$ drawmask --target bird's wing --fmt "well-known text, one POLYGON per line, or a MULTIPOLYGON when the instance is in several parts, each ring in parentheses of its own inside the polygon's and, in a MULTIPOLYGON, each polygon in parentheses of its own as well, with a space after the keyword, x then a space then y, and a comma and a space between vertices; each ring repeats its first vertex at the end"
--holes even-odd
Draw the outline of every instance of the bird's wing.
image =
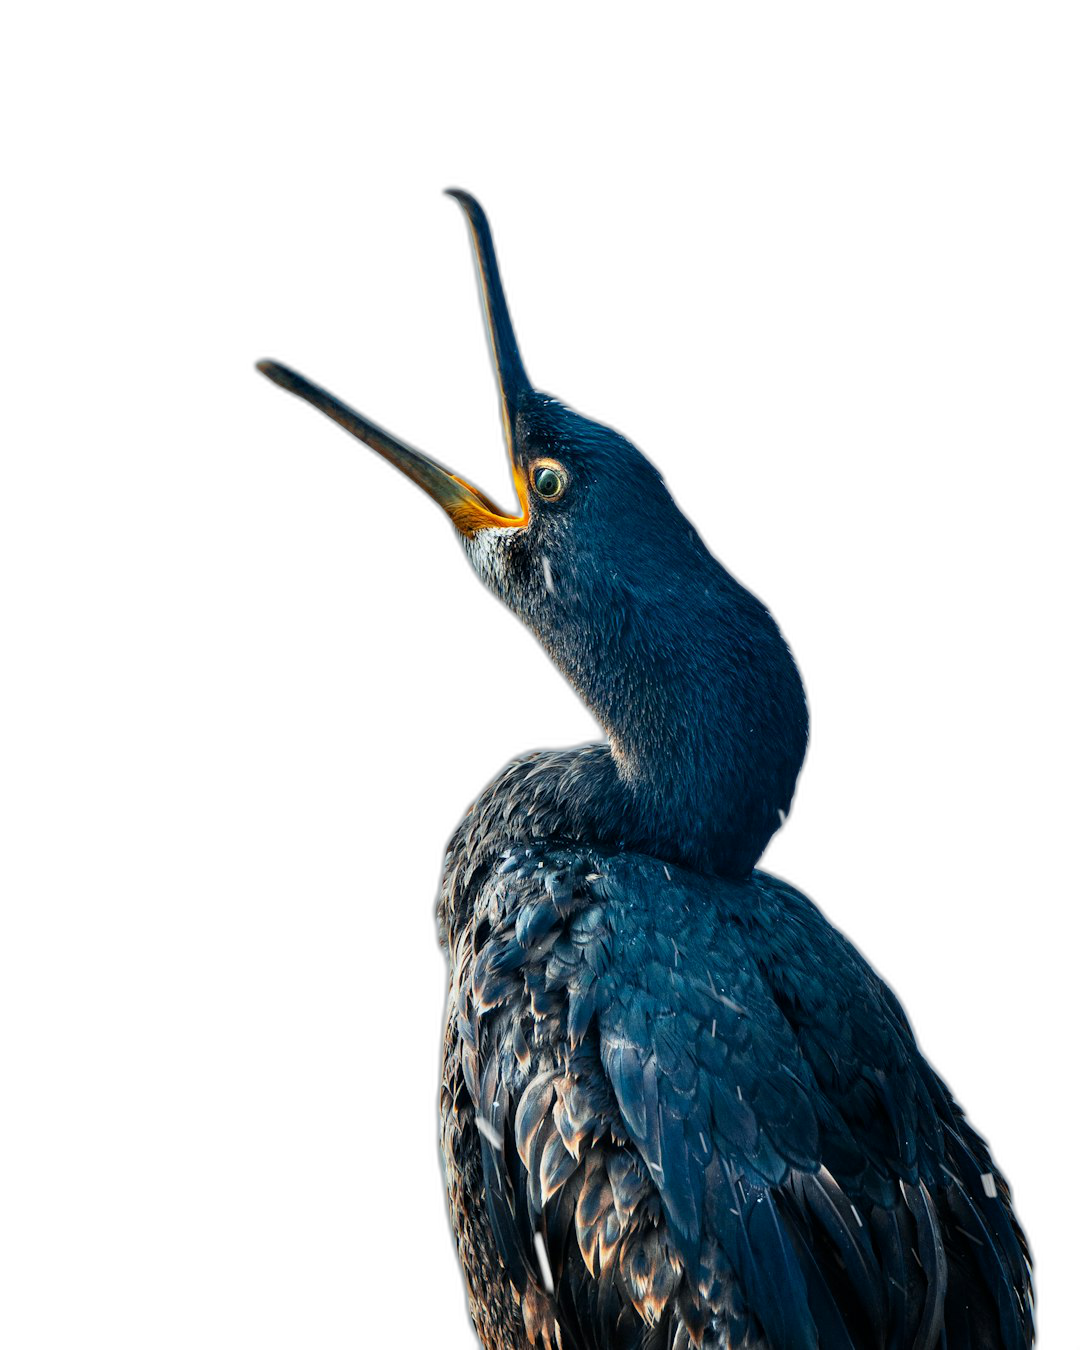
POLYGON ((478 1131, 488 1219, 505 1269, 523 1299, 548 1286, 562 1350, 645 1350, 719 1344, 782 1350, 909 1350, 985 1346, 1022 1350, 1031 1343, 1030 1270, 1004 1185, 984 1147, 918 1051, 899 1004, 864 961, 798 892, 760 874, 744 884, 702 878, 634 856, 533 846, 509 853, 480 889, 473 923, 457 938, 455 996, 462 1067, 478 1131))

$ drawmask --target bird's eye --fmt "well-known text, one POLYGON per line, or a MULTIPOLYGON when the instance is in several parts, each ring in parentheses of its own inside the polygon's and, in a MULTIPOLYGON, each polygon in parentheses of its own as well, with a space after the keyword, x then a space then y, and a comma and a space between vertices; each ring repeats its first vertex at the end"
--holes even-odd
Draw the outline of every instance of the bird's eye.
POLYGON ((565 470, 553 462, 540 461, 533 468, 533 484, 537 493, 542 497, 550 501, 555 500, 562 496, 566 489, 567 477, 565 470))

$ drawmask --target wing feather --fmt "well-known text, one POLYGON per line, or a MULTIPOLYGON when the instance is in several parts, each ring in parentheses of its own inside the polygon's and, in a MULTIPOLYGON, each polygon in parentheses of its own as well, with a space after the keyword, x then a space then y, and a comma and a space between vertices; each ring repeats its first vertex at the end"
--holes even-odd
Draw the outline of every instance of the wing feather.
POLYGON ((487 925, 482 941, 455 946, 462 964, 455 1015, 464 1085, 472 1101, 491 1238, 522 1305, 528 1336, 557 1337, 563 1350, 719 1350, 947 1350, 969 1343, 1021 1350, 1032 1343, 1030 1266, 1003 1180, 992 1198, 975 1185, 993 1167, 988 1154, 919 1053, 897 1001, 856 953, 796 891, 759 873, 746 884, 696 877, 632 855, 535 845, 507 857, 478 893, 475 910, 487 925), (550 1264, 551 1291, 536 1249, 537 1234, 550 1264))

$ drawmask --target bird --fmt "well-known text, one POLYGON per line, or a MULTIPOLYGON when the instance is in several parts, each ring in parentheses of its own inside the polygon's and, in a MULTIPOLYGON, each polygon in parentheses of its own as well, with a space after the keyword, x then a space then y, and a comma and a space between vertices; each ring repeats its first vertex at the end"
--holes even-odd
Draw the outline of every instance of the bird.
POLYGON ((596 719, 605 739, 573 748, 529 752, 511 761, 477 797, 449 841, 436 910, 450 970, 440 1092, 441 1145, 450 1215, 475 1330, 485 1350, 1015 1350, 1034 1344, 1033 1261, 1004 1176, 944 1082, 922 1055, 899 999, 856 949, 796 887, 756 866, 790 809, 808 741, 808 706, 796 662, 771 612, 714 557, 649 460, 628 439, 533 387, 523 365, 485 212, 469 193, 451 188, 469 226, 517 505, 507 513, 467 480, 402 442, 287 366, 264 360, 258 370, 313 405, 413 480, 446 513, 479 579, 523 622, 596 719))

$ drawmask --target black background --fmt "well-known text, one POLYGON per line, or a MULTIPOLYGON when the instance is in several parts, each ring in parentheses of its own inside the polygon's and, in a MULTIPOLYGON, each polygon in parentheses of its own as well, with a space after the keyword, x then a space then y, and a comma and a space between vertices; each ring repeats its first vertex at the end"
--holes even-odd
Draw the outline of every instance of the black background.
POLYGON ((988 496, 985 448, 1007 442, 1020 412, 1005 375, 1010 277, 986 285, 997 244, 984 230, 990 190, 974 168, 896 140, 823 148, 792 130, 780 152, 717 155, 704 172, 585 153, 573 164, 524 151, 501 162, 451 153, 433 165, 403 151, 389 171, 350 156, 314 157, 278 131, 261 153, 250 145, 206 186, 200 245, 214 285, 193 295, 188 314, 226 355, 201 434, 181 473, 197 505, 191 542, 205 588, 193 602, 197 641, 180 666, 213 748, 203 830, 223 845, 229 901, 215 911, 201 964, 217 1042, 205 1087, 224 1149, 223 1284, 262 1322, 309 1332, 345 1323, 387 1338, 404 1325, 445 1345, 470 1342, 441 1194, 435 1121, 445 973, 431 921, 444 843, 473 795, 517 752, 594 737, 590 719, 530 638, 473 579, 447 520, 403 478, 251 369, 261 355, 285 360, 506 503, 511 496, 466 229, 440 188, 455 183, 476 193, 490 213, 523 357, 536 384, 626 433, 653 459, 719 559, 771 606, 798 657, 811 699, 811 749, 791 819, 764 862, 810 894, 896 988, 926 1053, 994 1147, 1039 1255, 1030 1062, 1041 1041, 1042 883, 1031 843, 1030 705, 1016 696, 1031 640, 1023 627, 1020 545, 988 496))

